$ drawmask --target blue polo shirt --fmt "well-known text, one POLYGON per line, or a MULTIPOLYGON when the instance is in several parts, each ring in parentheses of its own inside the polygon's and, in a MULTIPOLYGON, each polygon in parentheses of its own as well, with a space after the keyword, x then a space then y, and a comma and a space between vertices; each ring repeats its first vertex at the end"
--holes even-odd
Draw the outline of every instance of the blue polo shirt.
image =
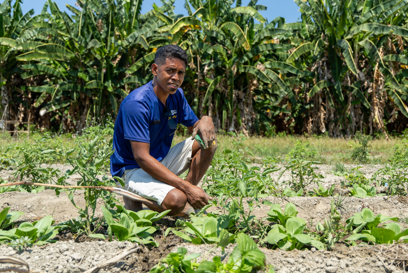
MULTIPOLYGON (((150 155, 159 161, 165 158, 170 149, 174 135, 176 129, 170 129, 167 123, 169 118, 164 115, 164 105, 158 98, 154 92, 152 82, 149 83, 133 91, 125 98, 121 104, 114 128, 113 145, 114 152, 110 159, 111 171, 112 176, 122 177, 125 170, 137 168, 140 168, 134 158, 130 141, 150 143, 150 155)), ((188 103, 180 87, 175 94, 169 96, 165 104, 173 114, 172 118, 176 119, 177 123, 180 123, 187 127, 193 126, 198 120, 188 103)))

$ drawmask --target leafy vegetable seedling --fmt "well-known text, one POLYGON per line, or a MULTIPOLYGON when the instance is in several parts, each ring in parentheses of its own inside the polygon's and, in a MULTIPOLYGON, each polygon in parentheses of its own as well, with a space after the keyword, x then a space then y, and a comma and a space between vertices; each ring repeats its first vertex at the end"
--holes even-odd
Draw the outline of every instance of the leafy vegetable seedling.
POLYGON ((319 249, 324 249, 325 245, 319 241, 314 239, 307 234, 303 234, 306 224, 305 220, 301 218, 296 217, 292 217, 287 220, 285 226, 281 225, 275 225, 269 233, 268 232, 267 241, 268 243, 277 247, 284 250, 303 249, 307 245, 311 245, 319 249))
MULTIPOLYGON (((111 240, 113 233, 119 241, 129 241, 144 244, 150 244, 157 247, 160 245, 153 239, 154 238, 150 235, 157 231, 156 227, 152 226, 153 223, 161 219, 171 211, 169 210, 160 213, 149 210, 142 210, 137 212, 129 211, 120 206, 117 206, 119 211, 119 221, 115 221, 113 214, 102 205, 102 210, 105 220, 108 225, 108 235, 111 240)), ((105 236, 101 234, 94 234, 90 237, 105 239, 105 236)))
POLYGON ((287 203, 284 212, 282 212, 282 211, 279 204, 273 204, 270 209, 271 210, 267 213, 268 215, 267 220, 271 222, 275 222, 281 224, 279 225, 285 226, 288 219, 292 218, 297 216, 298 212, 295 205, 292 203, 287 203))

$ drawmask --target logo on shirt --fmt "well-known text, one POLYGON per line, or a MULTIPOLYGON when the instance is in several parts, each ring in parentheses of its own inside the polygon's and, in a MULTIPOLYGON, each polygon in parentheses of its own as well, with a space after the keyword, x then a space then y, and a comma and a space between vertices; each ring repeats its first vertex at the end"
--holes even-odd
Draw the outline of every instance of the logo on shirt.
POLYGON ((177 110, 169 110, 171 111, 171 115, 176 115, 177 114, 177 110))

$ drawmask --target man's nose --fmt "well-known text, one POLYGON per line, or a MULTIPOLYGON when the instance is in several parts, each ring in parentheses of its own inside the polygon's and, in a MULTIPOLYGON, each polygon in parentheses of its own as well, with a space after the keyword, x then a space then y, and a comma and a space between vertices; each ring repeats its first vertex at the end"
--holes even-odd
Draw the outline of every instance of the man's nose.
POLYGON ((174 73, 172 77, 173 81, 174 80, 180 81, 180 77, 179 77, 178 73, 174 73))

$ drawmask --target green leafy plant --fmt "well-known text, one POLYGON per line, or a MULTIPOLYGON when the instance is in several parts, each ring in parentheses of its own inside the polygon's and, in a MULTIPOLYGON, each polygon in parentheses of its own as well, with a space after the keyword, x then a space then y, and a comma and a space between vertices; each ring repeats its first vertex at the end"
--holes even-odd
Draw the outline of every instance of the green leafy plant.
POLYGON ((373 178, 377 183, 378 186, 387 186, 387 195, 408 195, 408 139, 404 138, 400 143, 395 146, 393 155, 390 159, 390 162, 384 167, 380 169, 374 174, 373 178))
MULTIPOLYGON (((50 139, 50 135, 46 135, 37 140, 31 145, 22 145, 17 148, 23 159, 18 165, 13 175, 21 181, 27 180, 34 183, 56 184, 60 184, 64 182, 65 177, 61 175, 60 170, 44 165, 44 164, 55 161, 53 160, 57 155, 56 150, 47 148, 47 143, 50 139)), ((37 193, 42 191, 46 188, 43 186, 22 186, 18 188, 22 191, 37 193)))
POLYGON ((297 192, 292 190, 290 187, 286 187, 281 193, 277 192, 276 193, 277 196, 288 197, 299 197, 303 196, 303 189, 299 189, 297 192))
POLYGON ((284 211, 282 211, 279 204, 273 204, 270 209, 267 213, 269 217, 266 218, 268 221, 277 223, 283 226, 285 226, 288 219, 292 218, 297 216, 298 212, 295 205, 292 203, 286 203, 284 211))
POLYGON ((19 252, 25 251, 25 250, 33 245, 31 240, 30 237, 26 236, 24 236, 17 239, 11 240, 9 243, 9 244, 11 247, 19 252))
POLYGON ((346 221, 357 227, 353 232, 353 234, 346 240, 354 242, 360 240, 380 244, 390 244, 394 242, 398 242, 400 239, 408 242, 408 229, 401 231, 401 227, 396 223, 391 223, 387 224, 383 227, 380 227, 379 224, 384 223, 388 221, 392 221, 397 222, 399 219, 396 217, 391 217, 385 216, 380 214, 376 215, 368 208, 364 208, 361 212, 355 214, 346 221))
POLYGON ((279 181, 285 172, 289 171, 291 178, 289 181, 285 181, 293 191, 297 192, 302 189, 304 193, 306 187, 313 183, 317 183, 323 176, 320 174, 318 174, 314 171, 318 168, 313 165, 320 163, 313 161, 307 161, 300 158, 295 158, 290 160, 285 164, 284 169, 280 174, 278 181, 279 181))
MULTIPOLYGON (((18 186, 12 186, 10 187, 0 187, 0 195, 1 193, 10 192, 16 191, 20 190, 16 187, 18 186)), ((0 185, 3 184, 7 184, 8 182, 1 178, 0 179, 0 185)))
MULTIPOLYGON (((149 272, 154 273, 190 272, 204 273, 209 272, 219 273, 228 272, 233 273, 256 272, 265 268, 265 255, 258 248, 255 242, 246 234, 240 233, 237 237, 237 245, 232 252, 226 264, 223 264, 219 256, 214 257, 212 261, 202 261, 200 264, 192 261, 201 255, 199 254, 194 254, 186 256, 187 252, 186 248, 178 248, 177 253, 171 253, 149 272)), ((271 269, 267 272, 274 273, 273 269, 271 269)))
POLYGON ((12 226, 13 229, 14 222, 20 218, 21 216, 25 214, 26 213, 16 211, 12 212, 9 212, 10 208, 11 207, 7 207, 1 211, 0 214, 0 230, 5 230, 12 226))
POLYGON ((286 157, 287 161, 289 161, 292 159, 314 160, 317 156, 317 152, 315 148, 310 145, 310 143, 306 143, 301 140, 297 140, 293 149, 290 150, 286 157))
POLYGON ((185 225, 188 227, 183 230, 185 233, 173 229, 172 232, 186 241, 191 242, 195 244, 202 244, 206 243, 212 244, 216 244, 224 249, 230 242, 234 240, 226 229, 221 228, 218 220, 212 217, 191 217, 191 223, 186 221, 185 225), (187 233, 191 235, 187 235, 187 233))
POLYGON ((16 166, 18 161, 18 159, 10 153, 13 149, 15 147, 7 147, 0 155, 0 170, 4 170, 3 169, 7 170, 12 168, 12 166, 16 166))
MULTIPOLYGON (((373 197, 377 196, 376 189, 374 186, 370 187, 371 186, 363 185, 359 186, 355 184, 354 184, 352 188, 350 188, 350 194, 355 197, 362 198, 373 197)), ((383 194, 379 194, 377 195, 381 195, 383 194)))
POLYGON ((48 243, 53 243, 56 241, 52 239, 58 234, 58 230, 62 226, 51 226, 54 222, 52 216, 48 215, 40 220, 33 223, 25 222, 21 223, 18 227, 6 231, 4 230, 0 230, 0 241, 6 242, 10 242, 14 240, 21 239, 14 242, 26 242, 30 244, 39 245, 44 245, 48 243))
POLYGON ((364 135, 359 131, 357 131, 355 135, 355 139, 356 143, 353 148, 351 155, 351 159, 356 161, 360 163, 367 163, 369 160, 370 155, 369 151, 370 147, 369 141, 371 141, 371 136, 364 135))
MULTIPOLYGON (((77 174, 81 177, 77 182, 77 186, 117 186, 113 179, 108 179, 105 174, 105 167, 112 153, 111 144, 112 139, 108 139, 101 135, 96 137, 89 141, 88 140, 85 134, 83 141, 80 141, 76 157, 72 159, 68 158, 68 160, 73 168, 73 169, 67 172, 67 175, 77 174), (103 175, 102 179, 99 178, 103 175)), ((115 198, 107 191, 102 189, 88 188, 84 191, 85 207, 78 207, 74 201, 74 192, 78 189, 72 189, 68 190, 68 197, 71 202, 78 210, 80 220, 75 222, 81 225, 77 225, 72 221, 77 227, 78 232, 83 232, 90 236, 100 225, 92 225, 95 221, 95 214, 97 203, 100 197, 104 200, 105 204, 111 207, 115 206, 115 198)), ((69 153, 74 153, 72 149, 69 153)), ((122 181, 119 177, 117 181, 122 181)))
POLYGON ((337 242, 338 242, 344 237, 349 234, 352 228, 352 223, 348 223, 345 227, 341 223, 341 213, 337 210, 334 198, 331 201, 331 210, 329 219, 325 218, 323 224, 319 222, 316 226, 316 231, 314 234, 315 239, 316 239, 327 245, 328 250, 333 249, 333 248, 337 242))
POLYGON ((261 167, 249 165, 250 161, 249 157, 251 153, 248 148, 244 148, 242 143, 245 138, 239 136, 233 138, 234 149, 231 150, 227 149, 219 154, 217 153, 212 163, 212 168, 208 170, 203 183, 203 189, 212 196, 231 195, 237 195, 233 189, 245 187, 245 195, 248 197, 266 197, 274 194, 276 190, 274 181, 270 175, 271 173, 276 172, 280 169, 274 162, 269 161, 265 161, 261 167), (212 186, 216 183, 216 187, 212 186))
MULTIPOLYGON (((160 213, 149 210, 143 210, 136 212, 126 210, 121 206, 117 205, 118 210, 112 212, 103 206, 102 205, 102 210, 105 220, 108 225, 108 236, 111 241, 113 235, 120 241, 128 241, 135 242, 147 245, 148 244, 158 247, 159 244, 155 241, 151 235, 158 230, 156 227, 151 224, 161 219, 171 211, 169 210, 160 213), (114 215, 119 219, 115 220, 114 215)), ((105 235, 99 234, 92 234, 89 236, 96 238, 105 239, 105 235)))
POLYGON ((333 174, 339 176, 345 176, 348 172, 349 174, 350 170, 346 168, 346 167, 343 163, 339 162, 336 162, 336 163, 332 171, 333 174))
POLYGON ((364 176, 364 174, 359 170, 363 167, 355 167, 357 168, 350 169, 352 170, 348 173, 344 175, 346 181, 342 181, 341 183, 343 188, 346 187, 356 185, 360 187, 364 185, 370 185, 371 183, 370 179, 364 176))
POLYGON ((319 183, 317 183, 319 187, 317 188, 319 189, 313 189, 313 192, 310 193, 311 196, 326 197, 333 196, 335 188, 335 184, 334 184, 329 188, 325 188, 319 183))
POLYGON ((272 229, 268 234, 267 238, 267 242, 273 246, 285 250, 302 249, 306 247, 311 245, 319 249, 324 249, 325 245, 319 241, 306 234, 304 234, 304 230, 306 226, 306 223, 304 219, 297 217, 290 217, 286 222, 285 226, 281 225, 275 225, 272 229))

